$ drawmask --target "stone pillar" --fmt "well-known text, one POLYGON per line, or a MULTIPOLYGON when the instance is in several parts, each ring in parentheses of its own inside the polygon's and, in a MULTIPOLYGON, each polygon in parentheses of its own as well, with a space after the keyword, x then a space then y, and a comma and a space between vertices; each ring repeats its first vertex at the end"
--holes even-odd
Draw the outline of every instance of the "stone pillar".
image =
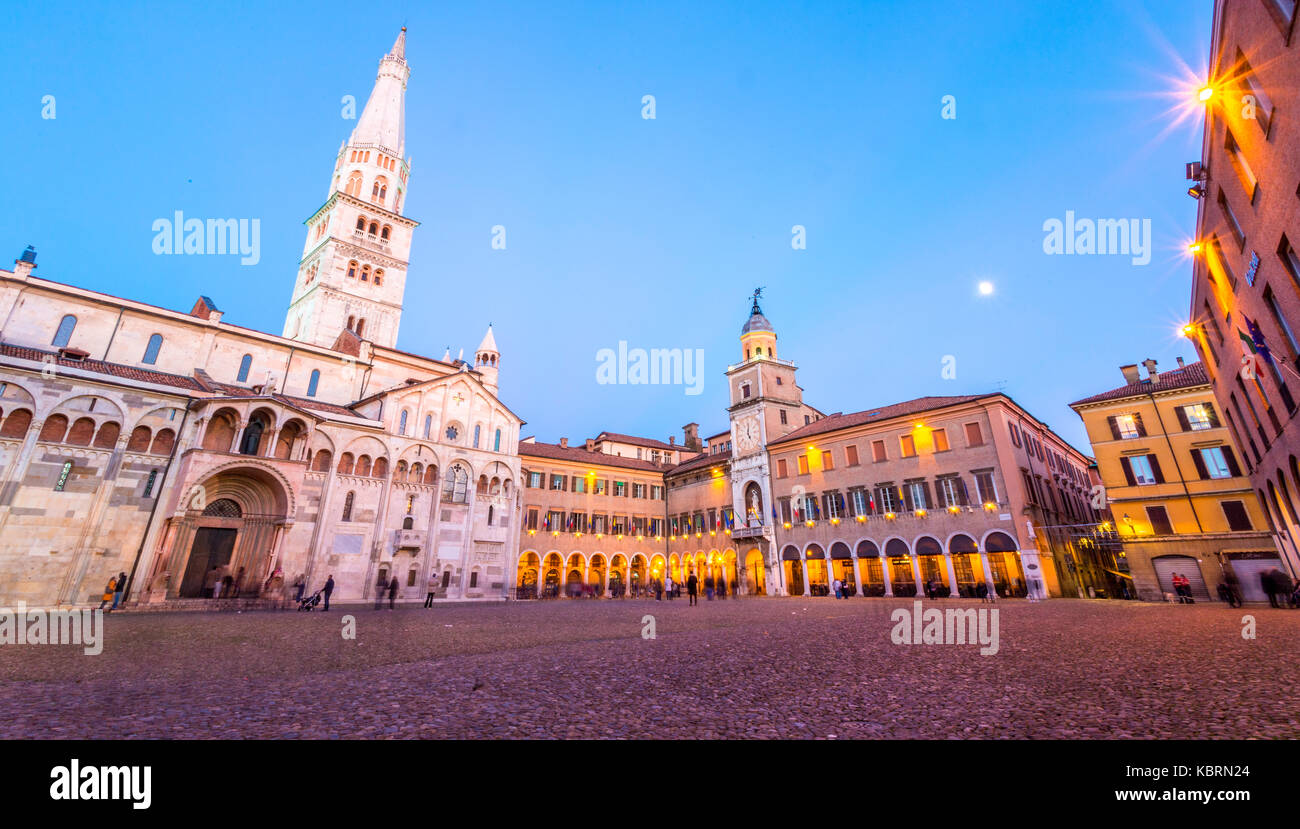
POLYGON ((858 594, 865 597, 865 586, 861 576, 861 572, 860 568, 858 555, 854 552, 851 557, 856 586, 858 594))
POLYGON ((242 446, 242 442, 245 431, 248 424, 247 420, 240 420, 235 437, 228 451, 234 453, 238 454, 242 446))
POLYGON ((881 562, 882 570, 882 576, 884 587, 884 593, 885 597, 893 597, 892 582, 890 570, 890 563, 888 557, 884 556, 882 551, 879 557, 881 562))
POLYGON ((983 577, 987 587, 990 597, 996 597, 995 586, 992 577, 992 573, 986 551, 979 550, 980 561, 983 572, 983 577))
POLYGON ((0 484, 0 533, 2 533, 8 518, 11 513, 13 501, 21 482, 24 478, 40 432, 45 421, 34 419, 30 424, 22 446, 6 472, 4 479, 0 484))
POLYGON ((914 578, 914 583, 916 590, 915 597, 920 598, 923 594, 923 584, 920 573, 919 564, 919 556, 914 553, 909 557, 914 578))
POLYGON ((945 564, 950 592, 950 597, 955 598, 959 597, 958 585, 951 553, 946 551, 943 555, 945 564))
POLYGON ((268 446, 262 456, 267 458, 274 459, 276 447, 280 430, 273 427, 264 432, 264 436, 267 440, 268 446))
POLYGON ((802 595, 806 596, 810 596, 810 589, 809 574, 807 564, 806 554, 802 553, 800 555, 800 565, 802 570, 803 582, 803 591, 802 595))

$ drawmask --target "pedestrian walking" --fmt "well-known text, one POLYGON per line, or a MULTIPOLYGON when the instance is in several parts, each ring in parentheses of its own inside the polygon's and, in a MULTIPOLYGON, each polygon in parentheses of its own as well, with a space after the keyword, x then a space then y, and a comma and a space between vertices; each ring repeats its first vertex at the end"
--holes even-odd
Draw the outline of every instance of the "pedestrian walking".
POLYGON ((438 582, 438 578, 436 572, 431 572, 429 576, 427 587, 427 593, 423 608, 432 608, 434 601, 438 582))
POLYGON ((711 574, 705 577, 704 582, 704 587, 707 600, 712 601, 714 597, 714 580, 711 574))
POLYGON ((980 600, 982 604, 988 601, 988 588, 987 583, 981 582, 975 588, 976 595, 980 600))
POLYGON ((117 577, 116 582, 111 609, 114 610, 118 608, 123 598, 126 586, 127 578, 125 572, 120 572, 117 577))
POLYGON ((388 590, 389 585, 387 573, 385 571, 381 571, 378 576, 376 584, 375 601, 374 610, 382 609, 384 598, 388 590))
POLYGON ((399 587, 398 581, 396 576, 393 576, 388 586, 389 609, 394 610, 395 600, 399 587))
POLYGON ((687 580, 687 589, 689 600, 689 605, 694 606, 698 604, 698 589, 699 583, 696 574, 692 573, 687 580))
POLYGON ((222 589, 221 596, 225 598, 232 598, 234 579, 227 571, 221 580, 222 589))
POLYGON ((674 597, 675 584, 671 576, 666 574, 664 584, 664 589, 668 599, 671 601, 674 597))
POLYGON ((295 601, 301 604, 305 591, 305 582, 303 574, 299 574, 296 579, 294 584, 295 592, 295 601))
POLYGON ((329 606, 330 598, 335 588, 335 583, 332 574, 330 574, 323 588, 324 606, 324 611, 329 611, 329 606))
POLYGON ((103 609, 106 604, 112 601, 116 590, 117 581, 117 577, 113 576, 109 580, 103 593, 101 603, 98 609, 103 609))
POLYGON ((837 577, 832 582, 832 588, 834 597, 838 600, 843 598, 843 589, 841 580, 837 577))

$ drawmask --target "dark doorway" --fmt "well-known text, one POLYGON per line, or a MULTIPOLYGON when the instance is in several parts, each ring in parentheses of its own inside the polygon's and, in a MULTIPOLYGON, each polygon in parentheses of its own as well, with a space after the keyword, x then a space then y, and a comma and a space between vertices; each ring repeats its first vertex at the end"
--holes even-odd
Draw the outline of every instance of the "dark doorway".
POLYGON ((202 527, 196 530, 180 592, 182 598, 210 597, 210 586, 205 584, 206 574, 214 567, 228 568, 230 563, 237 534, 237 529, 202 527))

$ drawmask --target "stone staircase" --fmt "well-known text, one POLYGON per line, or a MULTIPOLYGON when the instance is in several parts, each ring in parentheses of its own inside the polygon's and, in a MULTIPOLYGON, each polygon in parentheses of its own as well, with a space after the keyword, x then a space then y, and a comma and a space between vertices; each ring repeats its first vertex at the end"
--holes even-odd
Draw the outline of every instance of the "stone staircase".
POLYGON ((240 597, 228 599, 201 599, 197 598, 171 599, 159 602, 137 603, 120 606, 116 612, 140 613, 147 612, 238 612, 295 609, 297 605, 291 601, 252 597, 240 597))

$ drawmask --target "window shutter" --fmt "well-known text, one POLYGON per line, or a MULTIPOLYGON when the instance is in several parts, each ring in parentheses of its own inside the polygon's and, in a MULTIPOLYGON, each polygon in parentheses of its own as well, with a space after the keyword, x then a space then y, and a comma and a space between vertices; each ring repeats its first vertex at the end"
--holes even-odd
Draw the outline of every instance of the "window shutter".
POLYGON ((1120 460, 1123 472, 1128 485, 1132 486, 1136 485, 1136 480, 1134 476, 1129 458, 1125 457, 1121 457, 1120 460))
POLYGON ((903 497, 903 502, 907 511, 912 511, 915 509, 911 491, 911 487, 907 485, 901 486, 903 497))
POLYGON ((1166 483, 1162 473, 1157 456, 1153 454, 1147 456, 1151 466, 1153 474, 1157 483, 1166 483))
POLYGON ((1199 449, 1193 449, 1191 452, 1192 459, 1200 479, 1205 480, 1210 477, 1201 452, 1199 449))
POLYGON ((959 505, 964 506, 969 505, 969 498, 967 488, 963 478, 959 477, 956 480, 958 501, 959 505))
POLYGON ((1190 423, 1186 411, 1186 407, 1180 406, 1175 408, 1175 412, 1182 431, 1190 431, 1190 423))
POLYGON ((1226 445, 1221 448, 1232 476, 1237 477, 1241 475, 1241 470, 1235 457, 1235 455, 1231 447, 1226 445))
POLYGON ((933 497, 929 481, 924 481, 921 485, 924 496, 926 502, 926 506, 932 508, 937 504, 933 497))
POLYGON ((1121 434, 1118 427, 1116 416, 1109 416, 1107 419, 1113 438, 1113 439, 1117 440, 1121 439, 1121 434))
POLYGON ((1133 416, 1139 437, 1143 437, 1148 436, 1144 426, 1142 418, 1140 413, 1134 413, 1133 416))
POLYGON ((1208 403, 1203 404, 1208 414, 1211 427, 1217 428, 1221 425, 1216 411, 1212 403, 1208 403))

